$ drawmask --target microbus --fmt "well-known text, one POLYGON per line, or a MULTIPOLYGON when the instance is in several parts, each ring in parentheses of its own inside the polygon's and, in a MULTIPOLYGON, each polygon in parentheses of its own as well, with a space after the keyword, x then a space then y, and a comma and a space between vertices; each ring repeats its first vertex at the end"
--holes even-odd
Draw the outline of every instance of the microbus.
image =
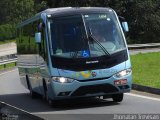
POLYGON ((123 17, 117 16, 116 12, 111 8, 93 7, 65 7, 63 8, 53 8, 47 9, 37 14, 31 18, 17 25, 17 54, 18 58, 17 65, 18 66, 21 83, 30 91, 30 95, 34 97, 38 94, 48 101, 49 104, 53 104, 53 102, 60 100, 77 98, 90 97, 112 98, 114 102, 121 102, 123 99, 124 92, 130 92, 132 81, 132 72, 129 54, 125 37, 125 32, 129 31, 127 23, 123 17))

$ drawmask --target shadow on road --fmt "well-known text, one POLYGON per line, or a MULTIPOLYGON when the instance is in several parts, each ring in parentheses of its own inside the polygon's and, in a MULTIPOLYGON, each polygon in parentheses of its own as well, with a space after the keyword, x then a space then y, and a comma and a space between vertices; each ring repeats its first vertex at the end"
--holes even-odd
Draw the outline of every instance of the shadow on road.
POLYGON ((21 94, 14 94, 0 95, 0 101, 2 101, 12 105, 16 107, 20 108, 29 112, 52 112, 56 111, 71 110, 87 108, 91 108, 109 106, 118 105, 118 103, 115 103, 111 100, 105 100, 94 98, 80 99, 68 100, 62 101, 52 107, 48 105, 48 103, 40 98, 41 97, 34 99, 30 98, 30 97, 27 93, 23 93, 21 94))

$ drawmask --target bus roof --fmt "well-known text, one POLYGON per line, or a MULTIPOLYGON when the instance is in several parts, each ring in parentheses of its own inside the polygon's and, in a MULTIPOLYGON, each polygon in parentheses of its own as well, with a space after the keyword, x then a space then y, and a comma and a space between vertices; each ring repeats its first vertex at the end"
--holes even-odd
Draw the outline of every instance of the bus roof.
POLYGON ((37 14, 45 13, 48 14, 54 14, 52 15, 57 14, 72 13, 74 13, 86 12, 91 11, 101 11, 112 10, 110 8, 96 7, 63 7, 59 8, 50 8, 43 11, 37 14))
POLYGON ((109 8, 99 7, 61 7, 59 8, 50 8, 45 10, 41 12, 36 14, 36 15, 29 19, 28 19, 21 23, 17 25, 17 28, 21 27, 37 20, 41 19, 41 15, 42 13, 46 13, 48 15, 56 15, 54 16, 59 15, 65 15, 80 13, 91 12, 95 12, 99 11, 103 12, 103 11, 105 12, 113 9, 109 8))

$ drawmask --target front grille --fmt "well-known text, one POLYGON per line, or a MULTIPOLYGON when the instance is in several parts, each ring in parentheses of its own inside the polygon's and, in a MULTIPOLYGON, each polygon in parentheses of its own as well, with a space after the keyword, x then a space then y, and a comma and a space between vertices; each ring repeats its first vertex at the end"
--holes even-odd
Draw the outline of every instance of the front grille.
POLYGON ((78 80, 76 81, 83 82, 87 82, 91 81, 102 80, 109 79, 111 76, 107 77, 101 78, 96 78, 83 80, 78 80))
POLYGON ((116 92, 119 90, 117 88, 110 84, 99 84, 97 85, 92 85, 79 87, 76 91, 71 94, 71 96, 83 96, 87 94, 91 94, 102 93, 111 93, 116 92))

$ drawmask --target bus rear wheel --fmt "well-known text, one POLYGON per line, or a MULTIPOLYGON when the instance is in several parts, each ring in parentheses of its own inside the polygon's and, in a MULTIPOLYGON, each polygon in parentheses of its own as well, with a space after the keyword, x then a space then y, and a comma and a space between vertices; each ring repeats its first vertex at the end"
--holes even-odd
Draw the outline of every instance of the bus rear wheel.
POLYGON ((44 92, 42 96, 43 100, 49 101, 48 100, 47 87, 46 84, 45 79, 43 79, 43 90, 44 92))
POLYGON ((29 78, 26 74, 26 79, 29 91, 29 96, 30 94, 31 98, 36 98, 37 96, 37 95, 32 89, 31 85, 29 81, 29 78))
POLYGON ((29 78, 27 74, 26 76, 26 80, 29 91, 29 96, 30 94, 31 98, 36 98, 37 96, 37 95, 32 89, 32 87, 29 81, 29 78))
POLYGON ((32 98, 36 98, 37 96, 37 94, 33 91, 31 87, 29 89, 29 93, 31 97, 32 98))
POLYGON ((124 94, 122 93, 118 93, 120 94, 113 94, 112 97, 113 101, 116 102, 122 102, 124 94))

